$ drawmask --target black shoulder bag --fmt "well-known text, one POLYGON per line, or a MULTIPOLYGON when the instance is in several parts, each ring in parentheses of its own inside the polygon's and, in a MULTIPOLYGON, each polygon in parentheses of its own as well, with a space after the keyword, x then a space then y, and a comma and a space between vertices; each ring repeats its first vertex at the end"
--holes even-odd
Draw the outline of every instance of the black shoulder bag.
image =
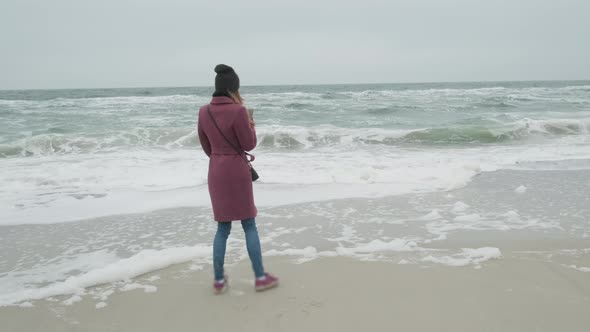
POLYGON ((251 155, 235 146, 229 139, 225 136, 212 115, 209 107, 208 106, 207 111, 213 123, 219 132, 226 141, 238 154, 239 155, 243 157, 249 167, 251 173, 252 181, 256 181, 259 177, 258 173, 256 171, 250 162, 254 160, 252 155, 251 155), (251 161, 250 159, 249 161, 248 156, 252 157, 251 161))

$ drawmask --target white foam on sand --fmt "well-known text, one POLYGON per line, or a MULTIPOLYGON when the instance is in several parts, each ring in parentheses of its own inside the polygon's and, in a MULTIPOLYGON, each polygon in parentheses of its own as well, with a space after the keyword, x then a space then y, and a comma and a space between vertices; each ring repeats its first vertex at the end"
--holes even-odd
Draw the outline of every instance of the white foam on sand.
POLYGON ((157 275, 153 275, 155 276, 152 276, 146 279, 149 282, 153 282, 161 279, 161 277, 157 275))
POLYGON ((459 202, 454 203, 452 208, 451 211, 452 212, 456 214, 463 212, 469 208, 469 205, 461 201, 457 201, 459 202))
POLYGON ((398 238, 387 242, 380 239, 376 239, 368 243, 359 245, 355 247, 345 248, 347 247, 337 247, 336 250, 337 253, 342 256, 349 256, 353 257, 359 254, 364 254, 380 252, 386 252, 391 251, 398 252, 419 251, 424 249, 419 247, 415 241, 398 238))
POLYGON ((211 247, 198 245, 191 247, 181 247, 169 248, 161 250, 144 250, 128 258, 121 259, 115 262, 101 267, 95 268, 87 272, 74 276, 72 276, 63 281, 59 281, 43 287, 33 288, 24 287, 8 293, 0 294, 0 306, 7 306, 30 300, 37 300, 60 295, 75 294, 72 298, 68 299, 64 304, 73 303, 78 300, 77 296, 84 294, 86 288, 118 281, 131 279, 149 272, 165 268, 171 265, 186 262, 198 258, 209 257, 211 253, 211 247))
POLYGON ((454 220, 454 221, 461 222, 476 222, 480 220, 481 220, 481 215, 480 215, 476 213, 473 214, 463 215, 455 217, 454 220))
MULTIPOLYGON (((73 252, 67 252, 61 257, 42 262, 42 264, 36 264, 32 267, 26 270, 18 270, 5 273, 0 279, 0 294, 21 286, 25 283, 47 283, 66 278, 77 271, 88 271, 93 269, 102 267, 108 264, 115 262, 119 259, 116 254, 105 249, 91 252, 73 254, 73 252), (21 278, 26 274, 26 279, 21 278)), ((79 248, 83 250, 88 249, 84 247, 79 248)))
POLYGON ((97 294, 93 294, 95 299, 99 299, 101 301, 106 301, 113 293, 114 295, 114 291, 113 289, 109 289, 100 292, 97 294))
POLYGON ((576 265, 572 265, 568 266, 568 267, 572 268, 581 272, 590 272, 590 267, 580 267, 576 265))
POLYGON ((481 214, 477 213, 456 216, 452 221, 443 219, 430 221, 426 226, 426 231, 439 237, 435 240, 446 239, 449 233, 455 231, 480 231, 493 230, 504 231, 528 229, 537 229, 541 230, 548 229, 562 229, 560 222, 553 220, 542 220, 534 218, 523 218, 515 211, 511 210, 504 213, 481 214))
POLYGON ((75 303, 82 301, 82 297, 79 295, 73 295, 73 296, 66 300, 61 303, 68 306, 69 306, 75 303))
POLYGON ((336 238, 326 238, 326 240, 333 242, 353 242, 355 238, 356 234, 355 228, 349 225, 343 225, 342 228, 341 236, 336 238))
POLYGON ((375 253, 396 252, 421 252, 427 250, 420 247, 415 241, 403 239, 394 239, 390 241, 385 241, 380 239, 376 239, 368 243, 362 244, 355 247, 337 247, 332 251, 318 251, 315 247, 309 246, 303 249, 289 248, 281 250, 273 249, 269 250, 264 253, 265 256, 299 256, 295 263, 304 263, 322 257, 335 257, 339 256, 343 257, 362 258, 375 253))
POLYGON ((121 291, 125 292, 138 289, 142 289, 147 293, 157 292, 157 287, 152 285, 145 285, 137 283, 129 283, 120 288, 121 291))
POLYGON ((24 308, 30 308, 34 306, 31 302, 23 302, 19 304, 19 307, 24 308))
POLYGON ((442 217, 437 209, 434 209, 429 213, 417 219, 421 220, 428 221, 441 219, 442 217))
POLYGON ((412 262, 424 262, 440 264, 455 267, 473 265, 479 269, 481 263, 488 260, 498 258, 502 256, 500 250, 493 247, 473 248, 464 248, 458 253, 450 255, 438 255, 439 250, 419 247, 415 241, 397 238, 390 241, 385 241, 378 239, 351 248, 338 247, 333 251, 326 251, 318 252, 316 248, 310 246, 302 249, 297 249, 291 248, 283 250, 269 250, 264 256, 298 256, 295 263, 304 263, 322 257, 348 257, 356 259, 380 259, 387 256, 375 255, 396 252, 412 252, 423 257, 416 260, 404 258, 399 260, 398 264, 412 264, 412 262))
POLYGON ((496 259, 502 256, 501 252, 498 248, 492 247, 483 247, 478 249, 467 248, 463 248, 461 253, 454 254, 454 255, 439 257, 435 257, 431 255, 425 257, 420 260, 423 262, 427 262, 456 267, 471 265, 478 267, 480 263, 492 259, 496 259))
POLYGON ((278 250, 274 249, 269 250, 264 253, 265 256, 302 256, 295 262, 300 263, 308 262, 315 259, 319 256, 317 251, 315 247, 309 246, 308 247, 301 249, 290 248, 282 250, 278 250))

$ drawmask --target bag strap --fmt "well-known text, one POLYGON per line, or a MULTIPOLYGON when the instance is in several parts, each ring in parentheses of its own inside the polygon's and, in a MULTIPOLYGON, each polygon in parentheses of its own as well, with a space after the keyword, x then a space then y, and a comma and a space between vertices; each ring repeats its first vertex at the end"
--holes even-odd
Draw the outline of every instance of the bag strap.
POLYGON ((244 151, 236 146, 225 136, 223 132, 218 125, 210 110, 210 108, 208 105, 207 110, 207 111, 214 125, 217 129, 218 131, 225 140, 238 154, 238 155, 243 156, 244 159, 251 167, 250 162, 252 161, 256 158, 252 155, 244 151), (248 159, 249 156, 252 159, 248 159))

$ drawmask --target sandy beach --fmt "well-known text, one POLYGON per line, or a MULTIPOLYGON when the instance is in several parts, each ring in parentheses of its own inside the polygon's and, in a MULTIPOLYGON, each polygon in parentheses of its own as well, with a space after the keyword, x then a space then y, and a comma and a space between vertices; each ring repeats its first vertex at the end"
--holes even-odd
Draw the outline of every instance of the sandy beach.
POLYGON ((280 288, 263 293, 255 293, 241 229, 236 226, 230 238, 227 265, 231 287, 228 293, 216 297, 211 290, 210 238, 214 230, 206 209, 186 208, 153 211, 147 214, 127 215, 62 224, 6 226, 0 240, 15 247, 5 253, 4 261, 22 267, 35 252, 35 261, 47 254, 46 265, 32 265, 25 280, 38 279, 36 287, 21 284, 19 273, 8 273, 0 311, 3 332, 66 331, 298 331, 304 330, 356 331, 360 330, 449 331, 586 331, 590 325, 590 243, 587 223, 588 209, 585 183, 588 171, 509 171, 486 173, 462 189, 446 192, 364 199, 338 200, 260 209, 260 230, 267 269, 281 277, 280 288), (52 275, 65 281, 42 282, 52 275), (122 259, 109 253, 115 250, 129 258, 122 259), (518 186, 528 187, 525 193, 517 193, 518 186), (60 251, 64 256, 58 260, 54 257, 60 251), (91 269, 84 273, 72 269, 91 269))
POLYGON ((182 265, 161 272, 161 278, 153 283, 157 288, 157 292, 150 293, 140 289, 117 293, 111 296, 106 307, 97 309, 95 301, 86 299, 72 306, 58 305, 44 301, 32 308, 0 308, 0 318, 5 332, 59 331, 274 331, 391 331, 587 331, 590 324, 590 279, 587 274, 540 260, 523 260, 509 254, 500 260, 490 261, 482 270, 471 267, 456 268, 390 264, 385 262, 366 262, 337 258, 325 258, 302 264, 295 264, 284 258, 270 260, 267 265, 283 279, 280 287, 265 293, 255 293, 251 284, 249 265, 244 262, 230 268, 231 289, 221 296, 213 295, 209 286, 210 271, 206 270, 179 275, 182 265))

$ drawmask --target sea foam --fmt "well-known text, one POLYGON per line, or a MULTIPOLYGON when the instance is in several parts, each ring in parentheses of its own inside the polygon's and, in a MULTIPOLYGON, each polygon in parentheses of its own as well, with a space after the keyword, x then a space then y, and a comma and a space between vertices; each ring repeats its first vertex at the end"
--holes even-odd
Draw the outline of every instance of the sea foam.
MULTIPOLYGON (((56 282, 44 287, 26 287, 7 293, 0 294, 0 306, 11 305, 29 300, 37 300, 59 295, 73 294, 74 295, 63 303, 70 304, 80 300, 79 295, 84 293, 87 288, 116 281, 127 280, 154 271, 165 268, 171 265, 186 262, 197 258, 208 257, 211 253, 211 247, 198 245, 191 247, 177 247, 160 250, 146 249, 128 258, 124 258, 110 264, 90 270, 79 275, 72 276, 62 281, 56 282)), ((156 290, 151 286, 140 286, 148 291, 156 290)), ((125 290, 129 290, 134 287, 129 287, 125 290)))

